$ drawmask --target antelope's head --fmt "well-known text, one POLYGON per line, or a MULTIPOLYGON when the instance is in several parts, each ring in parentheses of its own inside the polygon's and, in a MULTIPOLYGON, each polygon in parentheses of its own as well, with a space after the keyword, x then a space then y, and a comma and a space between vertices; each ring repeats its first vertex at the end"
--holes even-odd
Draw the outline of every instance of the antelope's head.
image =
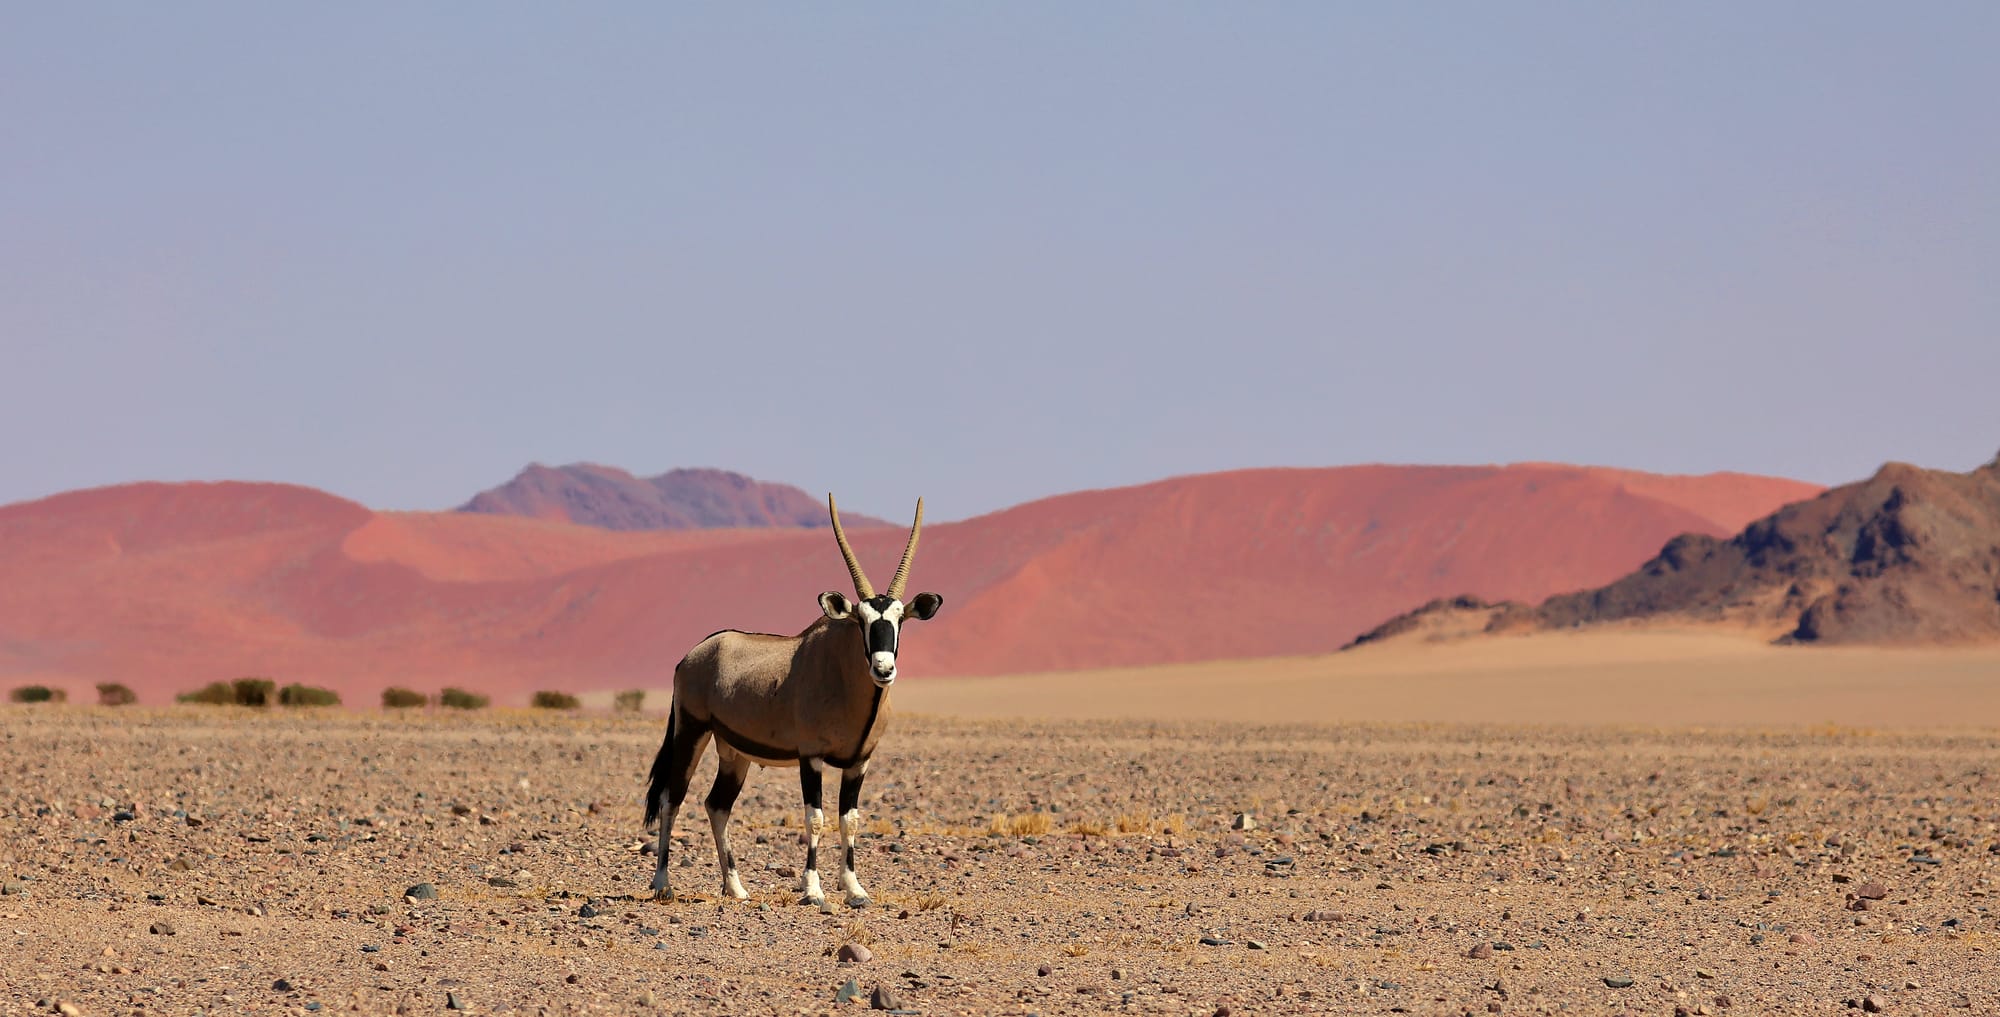
POLYGON ((836 590, 820 594, 819 603, 826 616, 835 622, 852 621, 860 627, 864 655, 876 686, 886 689, 896 679, 900 626, 905 620, 930 620, 942 605, 941 595, 921 592, 906 604, 902 599, 921 528, 923 513, 922 499, 917 504, 915 517, 901 561, 885 593, 876 594, 844 535, 833 496, 829 493, 829 510, 833 532, 851 575, 858 600, 850 601, 836 590))

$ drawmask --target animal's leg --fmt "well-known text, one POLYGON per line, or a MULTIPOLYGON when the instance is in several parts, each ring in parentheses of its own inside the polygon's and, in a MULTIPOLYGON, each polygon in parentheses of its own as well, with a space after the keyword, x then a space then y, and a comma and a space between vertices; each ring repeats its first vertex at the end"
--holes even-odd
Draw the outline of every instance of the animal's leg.
POLYGON ((846 894, 845 902, 849 907, 858 908, 866 907, 870 901, 855 872, 855 848, 859 830, 860 817, 858 802, 868 763, 864 760, 844 770, 839 795, 840 816, 839 823, 843 846, 841 884, 846 894))
POLYGON ((662 758, 656 761, 653 788, 655 806, 661 817, 656 856, 656 869, 651 885, 657 900, 669 901, 674 899, 668 875, 673 827, 678 812, 687 794, 695 766, 710 736, 707 728, 690 722, 689 718, 677 715, 670 722, 667 744, 662 747, 662 758))
POLYGON ((804 868, 801 875, 800 888, 803 893, 802 903, 823 907, 825 903, 818 867, 818 848, 819 836, 824 826, 822 806, 822 778, 824 762, 816 758, 801 759, 799 769, 805 808, 805 824, 807 840, 807 850, 804 868))
POLYGON ((713 833, 718 857, 718 868, 722 875, 723 893, 740 901, 748 896, 738 875, 733 852, 730 847, 727 830, 733 804, 742 788, 751 764, 747 759, 733 752, 725 752, 718 746, 718 770, 716 780, 705 802, 713 833))

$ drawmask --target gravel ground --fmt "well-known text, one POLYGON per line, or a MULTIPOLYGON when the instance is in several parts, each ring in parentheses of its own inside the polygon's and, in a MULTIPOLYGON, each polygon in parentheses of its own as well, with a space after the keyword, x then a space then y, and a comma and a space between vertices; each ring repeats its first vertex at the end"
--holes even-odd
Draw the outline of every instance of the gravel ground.
POLYGON ((1440 726, 1293 727, 896 718, 867 786, 859 867, 875 906, 827 915, 795 903, 801 817, 793 771, 755 771, 731 826, 751 900, 720 900, 707 822, 689 809, 676 832, 676 903, 648 901, 649 837, 640 830, 642 778, 661 737, 660 717, 52 707, 0 709, 0 912, 10 945, 0 961, 0 997, 12 1012, 171 1014, 366 1012, 820 1013, 880 1006, 930 1014, 1063 1013, 1770 1014, 2000 1012, 2000 925, 1994 912, 1996 736, 1830 730, 1746 731, 1440 726))

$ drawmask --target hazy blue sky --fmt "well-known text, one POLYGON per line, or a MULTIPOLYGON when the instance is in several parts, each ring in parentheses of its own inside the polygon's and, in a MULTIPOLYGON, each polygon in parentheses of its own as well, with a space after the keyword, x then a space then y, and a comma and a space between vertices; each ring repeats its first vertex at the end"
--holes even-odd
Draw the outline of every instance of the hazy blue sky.
POLYGON ((272 479, 314 485, 383 508, 445 508, 535 462, 599 461, 643 472, 712 464, 839 495, 856 510, 900 517, 920 492, 937 518, 963 517, 1054 492, 1249 465, 1565 460, 1673 471, 1738 469, 1841 482, 1892 458, 1965 470, 2000 446, 2000 3, 1047 4, 1046 5, 12 4, 0 21, 0 502, 134 479, 272 479))

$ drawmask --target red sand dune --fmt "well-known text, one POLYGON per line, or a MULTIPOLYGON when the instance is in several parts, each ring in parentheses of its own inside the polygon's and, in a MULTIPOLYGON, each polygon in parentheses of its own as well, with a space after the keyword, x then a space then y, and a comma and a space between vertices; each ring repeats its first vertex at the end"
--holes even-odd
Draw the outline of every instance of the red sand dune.
MULTIPOLYGON (((848 586, 841 560, 826 530, 606 531, 557 522, 456 513, 380 513, 311 489, 269 484, 130 484, 0 508, 0 680, 62 683, 85 699, 92 681, 125 681, 151 702, 211 680, 253 674, 330 686, 365 705, 386 685, 479 687, 514 702, 536 687, 585 689, 665 684, 678 657, 701 636, 723 627, 795 632, 815 617, 817 592, 848 586)), ((1432 597, 1467 592, 1522 600, 1612 581, 1682 531, 1722 534, 1819 488, 1791 481, 1737 476, 1679 478, 1540 464, 1502 467, 1393 467, 1237 471, 1050 498, 963 522, 926 527, 912 586, 946 595, 943 614, 909 634, 904 663, 912 675, 985 674, 1330 651, 1378 619, 1432 597)), ((887 527, 851 533, 864 564, 885 583, 905 534, 887 527)))

